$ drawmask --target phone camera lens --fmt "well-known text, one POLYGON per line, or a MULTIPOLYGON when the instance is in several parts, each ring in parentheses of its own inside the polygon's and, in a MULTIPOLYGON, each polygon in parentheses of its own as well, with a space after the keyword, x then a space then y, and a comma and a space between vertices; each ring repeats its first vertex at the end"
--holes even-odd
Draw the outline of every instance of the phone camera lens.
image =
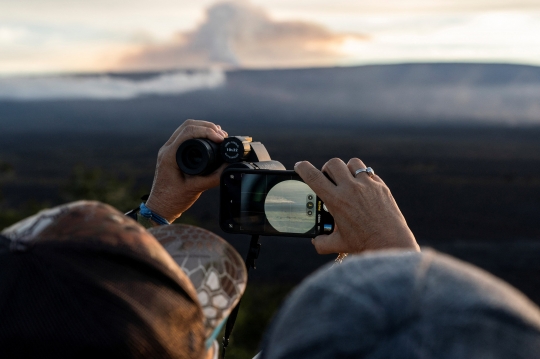
POLYGON ((310 209, 312 209, 314 207, 314 203, 312 202, 308 202, 307 204, 307 208, 310 209))
POLYGON ((309 194, 307 197, 309 201, 313 200, 313 195, 309 194))
POLYGON ((312 211, 307 211, 307 213, 310 217, 313 213, 312 211))

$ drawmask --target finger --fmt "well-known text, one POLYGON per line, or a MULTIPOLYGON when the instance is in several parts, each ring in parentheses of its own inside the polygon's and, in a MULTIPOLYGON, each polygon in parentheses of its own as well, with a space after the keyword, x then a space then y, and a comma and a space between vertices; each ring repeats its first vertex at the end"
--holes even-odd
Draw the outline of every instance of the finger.
POLYGON ((218 126, 213 123, 207 121, 188 119, 181 125, 176 129, 169 139, 166 144, 170 144, 174 142, 177 137, 187 128, 185 127, 194 126, 199 126, 213 129, 216 132, 220 131, 219 130, 218 126))
POLYGON ((335 185, 331 183, 329 179, 325 177, 323 173, 315 168, 312 164, 307 161, 303 161, 295 164, 294 170, 297 172, 304 181, 324 202, 328 202, 332 200, 333 196, 331 194, 335 189, 335 185))
POLYGON ((356 158, 353 158, 348 161, 347 166, 353 176, 354 177, 358 180, 362 182, 366 182, 370 181, 370 177, 369 174, 365 173, 362 172, 355 176, 355 173, 357 170, 366 168, 366 166, 360 159, 356 158))
POLYGON ((223 130, 220 125, 216 125, 218 129, 218 133, 225 138, 226 136, 227 138, 227 134, 223 130))
POLYGON ((182 143, 188 139, 201 138, 205 138, 210 140, 216 143, 221 143, 224 139, 220 134, 213 129, 208 127, 190 125, 185 127, 181 133, 172 141, 171 145, 176 148, 182 143))
POLYGON ((325 164, 322 168, 322 172, 327 173, 337 185, 352 180, 349 170, 345 164, 340 158, 334 158, 325 163, 325 164))
POLYGON ((179 126, 177 128, 173 133, 168 140, 165 145, 168 145, 173 142, 175 138, 179 135, 185 127, 195 121, 196 120, 189 119, 185 121, 179 126))
POLYGON ((314 246, 318 254, 344 253, 348 252, 348 251, 344 243, 343 243, 339 234, 335 232, 329 235, 320 235, 312 239, 312 243, 314 246))
POLYGON ((382 184, 386 184, 385 183, 379 176, 375 174, 374 176, 373 174, 372 180, 376 182, 378 182, 382 184))

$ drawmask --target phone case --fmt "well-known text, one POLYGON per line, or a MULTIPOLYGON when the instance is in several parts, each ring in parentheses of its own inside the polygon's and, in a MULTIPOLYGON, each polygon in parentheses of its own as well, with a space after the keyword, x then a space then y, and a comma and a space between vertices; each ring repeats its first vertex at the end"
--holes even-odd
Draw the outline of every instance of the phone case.
MULTIPOLYGON (((230 233, 256 235, 312 238, 320 234, 331 234, 334 228, 334 220, 322 201, 302 180, 295 171, 236 169, 226 169, 221 176, 220 187, 220 226, 224 232, 230 233), (249 184, 252 179, 257 183, 264 179, 265 183, 264 188, 260 193, 245 190, 242 193, 242 186, 246 186, 245 181, 249 184), (250 178, 243 177, 250 174, 257 175, 250 178), (281 210, 288 207, 288 212, 281 210), (293 232, 286 229, 292 229, 298 232, 293 232), (250 215, 242 216, 242 213, 246 213, 250 215), (268 183, 274 183, 271 187, 268 183), (253 196, 258 200, 252 200, 253 196)), ((260 184, 253 188, 259 188, 260 184)))

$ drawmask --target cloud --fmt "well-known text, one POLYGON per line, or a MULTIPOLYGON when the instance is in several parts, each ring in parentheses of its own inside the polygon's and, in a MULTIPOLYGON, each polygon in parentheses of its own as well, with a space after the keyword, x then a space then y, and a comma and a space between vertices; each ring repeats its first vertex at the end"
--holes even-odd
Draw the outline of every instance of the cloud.
POLYGON ((127 99, 147 95, 165 95, 178 94, 196 90, 216 88, 225 84, 226 76, 222 70, 213 69, 209 71, 183 72, 170 72, 138 80, 134 78, 104 75, 94 76, 53 76, 31 77, 12 77, 0 78, 0 100, 17 100, 21 101, 30 100, 86 99, 127 99))
POLYGON ((187 67, 203 67, 211 65, 223 65, 231 67, 286 67, 332 65, 343 56, 339 50, 339 45, 350 38, 364 38, 360 35, 344 34, 337 34, 320 25, 314 23, 294 21, 274 21, 265 10, 246 1, 228 1, 213 5, 207 10, 206 19, 198 28, 191 32, 179 33, 171 42, 164 44, 147 46, 123 58, 120 66, 124 69, 134 70, 139 69, 157 69, 187 67))

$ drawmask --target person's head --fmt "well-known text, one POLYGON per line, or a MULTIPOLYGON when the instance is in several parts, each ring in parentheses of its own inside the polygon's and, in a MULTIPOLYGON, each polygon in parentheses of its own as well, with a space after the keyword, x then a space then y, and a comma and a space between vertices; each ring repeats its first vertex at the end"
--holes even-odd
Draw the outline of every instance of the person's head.
MULTIPOLYGON (((109 206, 98 202, 77 202, 42 212, 4 230, 0 238, 0 346, 3 357, 34 357, 69 358, 94 357, 143 358, 202 358, 206 357, 208 333, 215 323, 206 319, 198 297, 198 290, 156 238, 136 222, 109 206)), ((171 226, 169 233, 178 233, 179 227, 171 226)), ((178 255, 188 261, 188 251, 178 255)), ((181 244, 175 242, 177 251, 181 244)))
POLYGON ((430 250, 422 253, 399 251, 374 252, 350 258, 341 265, 323 269, 302 283, 288 299, 275 318, 262 346, 262 359, 384 358, 445 358, 450 359, 473 358, 537 358, 540 351, 540 310, 522 294, 502 281, 477 268, 430 250))

